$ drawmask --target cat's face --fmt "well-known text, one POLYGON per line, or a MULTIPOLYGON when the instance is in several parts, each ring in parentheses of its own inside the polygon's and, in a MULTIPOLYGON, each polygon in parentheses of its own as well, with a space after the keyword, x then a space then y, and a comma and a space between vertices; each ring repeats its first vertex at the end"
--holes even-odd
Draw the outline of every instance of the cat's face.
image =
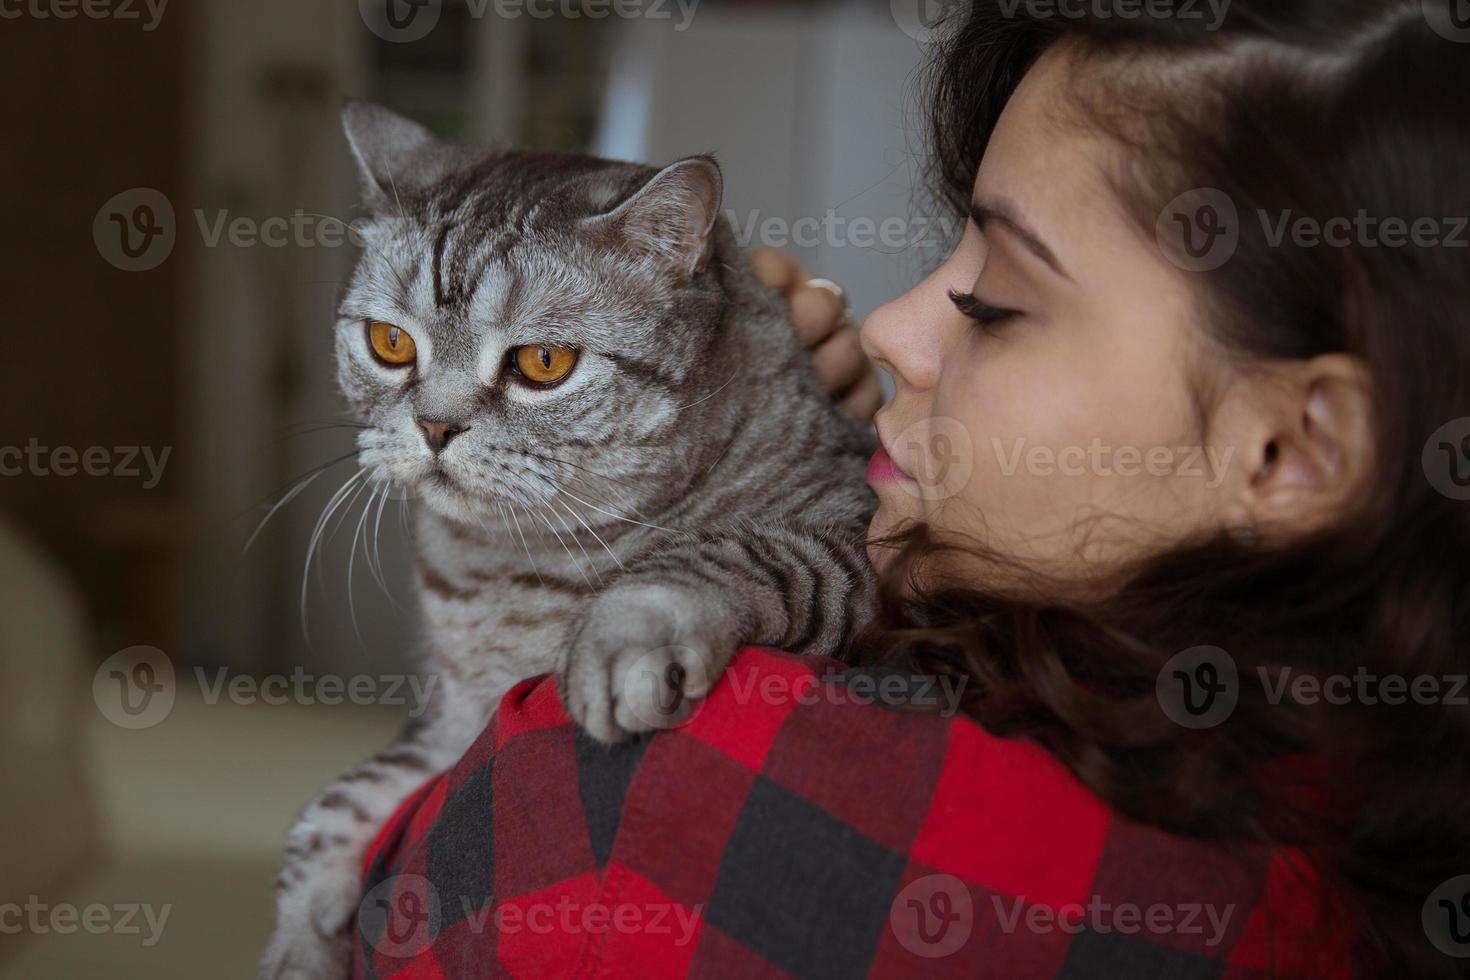
POLYGON ((374 479, 400 486, 450 518, 485 524, 513 513, 533 527, 561 528, 580 519, 601 524, 630 516, 668 480, 678 478, 681 409, 706 389, 707 351, 721 312, 718 290, 703 271, 720 194, 719 170, 705 158, 683 161, 661 172, 581 158, 466 150, 435 143, 420 127, 373 107, 357 105, 347 111, 348 133, 368 183, 371 219, 363 228, 364 252, 339 310, 336 332, 339 383, 366 428, 359 437, 360 462, 374 479))

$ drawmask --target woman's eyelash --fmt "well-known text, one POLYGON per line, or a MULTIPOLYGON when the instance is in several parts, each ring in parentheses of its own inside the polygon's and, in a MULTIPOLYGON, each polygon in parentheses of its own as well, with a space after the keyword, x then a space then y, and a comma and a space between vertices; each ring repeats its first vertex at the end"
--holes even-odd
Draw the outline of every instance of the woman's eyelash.
POLYGON ((952 290, 948 294, 950 300, 961 313, 978 323, 984 329, 991 329, 999 327, 1009 321, 1022 315, 1020 311, 995 307, 981 301, 972 293, 963 293, 952 290))

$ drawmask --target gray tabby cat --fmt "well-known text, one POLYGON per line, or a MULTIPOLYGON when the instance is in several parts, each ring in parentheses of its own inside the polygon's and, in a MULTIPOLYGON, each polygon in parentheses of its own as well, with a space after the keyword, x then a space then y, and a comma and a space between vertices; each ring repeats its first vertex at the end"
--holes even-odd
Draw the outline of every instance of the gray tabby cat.
POLYGON ((837 654, 866 615, 873 597, 863 543, 873 502, 863 476, 871 438, 822 392, 779 297, 758 282, 719 214, 723 179, 712 158, 692 157, 661 170, 579 156, 497 151, 439 143, 426 129, 374 105, 351 104, 343 117, 366 187, 365 249, 342 303, 336 328, 339 383, 361 421, 360 461, 373 477, 416 494, 417 565, 430 668, 440 678, 431 710, 396 745, 343 777, 311 803, 290 833, 278 889, 276 929, 261 964, 262 977, 336 978, 348 974, 361 856, 377 828, 408 793, 466 751, 509 686, 530 675, 558 670, 567 711, 590 735, 609 744, 677 720, 708 690, 740 643, 751 642, 809 654, 837 654))

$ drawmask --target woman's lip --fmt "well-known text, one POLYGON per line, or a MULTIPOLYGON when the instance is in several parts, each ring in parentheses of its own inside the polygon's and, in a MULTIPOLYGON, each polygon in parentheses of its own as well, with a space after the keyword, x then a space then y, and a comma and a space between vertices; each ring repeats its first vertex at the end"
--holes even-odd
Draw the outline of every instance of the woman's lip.
POLYGON ((876 486, 881 484, 900 483, 911 483, 916 482, 913 478, 899 467, 881 443, 871 459, 867 469, 866 479, 869 484, 876 486))

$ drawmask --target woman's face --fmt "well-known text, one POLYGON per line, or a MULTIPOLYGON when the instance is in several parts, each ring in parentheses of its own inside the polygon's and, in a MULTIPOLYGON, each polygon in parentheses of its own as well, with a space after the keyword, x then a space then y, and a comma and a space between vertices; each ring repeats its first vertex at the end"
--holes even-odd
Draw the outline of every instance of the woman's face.
POLYGON ((1224 521, 1221 490, 1239 461, 1230 446, 1209 442, 1195 395, 1202 370, 1220 360, 1207 341, 1191 283, 1124 211, 1107 182, 1113 151, 1104 138, 1064 118, 1069 61, 1053 52, 1042 59, 1022 82, 997 125, 974 183, 973 214, 962 241, 944 264, 914 289, 875 312, 863 328, 864 349, 893 379, 897 394, 875 420, 884 446, 868 473, 882 503, 871 530, 884 535, 912 519, 942 532, 958 532, 1037 571, 1072 579, 1224 521))

